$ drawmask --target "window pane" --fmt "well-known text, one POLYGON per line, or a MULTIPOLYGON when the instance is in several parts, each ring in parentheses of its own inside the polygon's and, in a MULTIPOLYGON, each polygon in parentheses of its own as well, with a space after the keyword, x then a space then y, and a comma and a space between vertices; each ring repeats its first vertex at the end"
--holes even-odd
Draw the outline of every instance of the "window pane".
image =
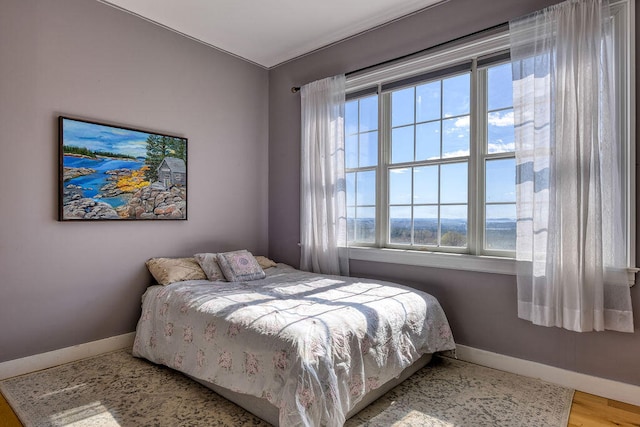
POLYGON ((468 203, 467 188, 468 184, 467 169, 467 162, 462 163, 457 163, 441 165, 440 189, 441 203, 468 203))
POLYGON ((414 88, 413 87, 393 92, 391 95, 392 100, 391 104, 392 116, 392 127, 395 127, 414 123, 414 88))
POLYGON ((414 181, 413 204, 438 204, 438 166, 426 166, 424 167, 418 167, 414 168, 414 181))
POLYGON ((416 87, 416 122, 421 122, 435 120, 441 118, 441 82, 439 81, 434 82, 422 85, 416 87))
POLYGON ((440 158, 440 121, 435 121, 422 124, 416 126, 416 160, 424 160, 440 158))
POLYGON ((437 246, 437 241, 438 215, 438 210, 437 206, 420 206, 414 208, 414 244, 419 245, 428 245, 437 246))
POLYGON ((441 206, 441 246, 464 247, 467 245, 467 205, 455 205, 451 206, 441 206))
POLYGON ((359 167, 364 167, 373 166, 377 165, 378 151, 378 131, 360 134, 359 167))
POLYGON ((505 205, 487 205, 485 217, 485 243, 486 249, 503 250, 516 251, 516 204, 507 204, 505 205))
POLYGON ((452 157, 467 156, 469 155, 469 136, 470 132, 469 127, 470 125, 469 116, 464 116, 462 117, 443 120, 443 127, 442 158, 452 157))
POLYGON ((377 130, 378 126, 378 99, 377 95, 361 99, 360 100, 360 115, 359 132, 371 131, 372 130, 377 130))
POLYGON ((402 204, 410 204, 412 196, 412 183, 411 168, 404 168, 400 169, 391 169, 389 175, 390 175, 389 180, 389 203, 393 205, 402 204))
POLYGON ((515 148, 514 121, 514 116, 513 109, 507 109, 488 113, 488 139, 488 153, 514 152, 515 148))
POLYGON ((486 161, 486 173, 485 186, 486 202, 515 202, 515 159, 501 159, 497 160, 490 160, 486 161))
POLYGON ((354 135, 345 137, 345 164, 346 168, 354 168, 358 167, 358 134, 354 135))
POLYGON ((347 208, 347 239, 350 243, 351 242, 355 240, 355 236, 356 216, 355 217, 356 213, 355 207, 350 207, 352 208, 347 208))
POLYGON ((392 163, 397 163, 410 162, 414 160, 414 126, 404 126, 406 127, 394 128, 392 131, 392 163))
POLYGON ((355 193, 356 185, 356 175, 355 171, 350 173, 346 173, 346 202, 347 206, 354 206, 356 203, 356 196, 355 198, 356 192, 355 193))
POLYGON ((443 88, 443 117, 449 117, 469 114, 470 110, 470 74, 465 74, 442 80, 443 88))
POLYGON ((366 208, 358 207, 356 210, 356 221, 355 228, 356 240, 360 242, 366 242, 370 243, 375 241, 375 208, 366 208))
POLYGON ((354 100, 345 103, 345 131, 346 135, 350 135, 354 134, 358 132, 358 100, 354 100))
POLYGON ((506 63, 504 64, 488 68, 487 72, 488 84, 488 111, 510 107, 513 105, 512 74, 512 68, 510 63, 506 63))
MULTIPOLYGON (((378 159, 378 95, 374 95, 345 103, 345 166, 350 169, 368 168, 377 165, 378 159)), ((360 170, 346 173, 347 229, 348 241, 367 242, 375 242, 376 170, 360 170)))
POLYGON ((358 172, 357 175, 357 198, 356 196, 357 205, 361 206, 364 205, 375 205, 376 195, 375 189, 376 189, 375 175, 375 171, 366 171, 362 172, 358 172))
POLYGON ((400 207, 389 207, 389 238, 391 243, 398 244, 411 244, 411 206, 402 206, 400 207))

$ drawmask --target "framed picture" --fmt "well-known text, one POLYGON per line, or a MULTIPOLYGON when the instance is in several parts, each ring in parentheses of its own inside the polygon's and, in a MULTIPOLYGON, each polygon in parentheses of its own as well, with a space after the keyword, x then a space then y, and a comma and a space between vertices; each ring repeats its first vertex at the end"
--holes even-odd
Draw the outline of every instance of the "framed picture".
POLYGON ((95 220, 187 220, 187 138, 149 132, 61 116, 59 120, 59 221, 95 220))

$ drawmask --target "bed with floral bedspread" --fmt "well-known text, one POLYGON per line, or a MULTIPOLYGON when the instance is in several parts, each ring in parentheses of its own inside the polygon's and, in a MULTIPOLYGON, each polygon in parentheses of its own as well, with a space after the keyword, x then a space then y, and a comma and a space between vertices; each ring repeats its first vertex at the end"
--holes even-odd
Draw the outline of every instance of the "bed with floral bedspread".
POLYGON ((447 319, 438 301, 429 294, 396 284, 366 279, 320 275, 299 271, 282 263, 266 271, 266 278, 248 282, 213 282, 202 280, 183 281, 164 286, 150 286, 145 293, 133 349, 134 355, 175 369, 195 378, 238 392, 266 399, 279 410, 279 425, 284 426, 343 426, 347 412, 366 394, 392 379, 424 354, 454 349, 455 345, 447 319))

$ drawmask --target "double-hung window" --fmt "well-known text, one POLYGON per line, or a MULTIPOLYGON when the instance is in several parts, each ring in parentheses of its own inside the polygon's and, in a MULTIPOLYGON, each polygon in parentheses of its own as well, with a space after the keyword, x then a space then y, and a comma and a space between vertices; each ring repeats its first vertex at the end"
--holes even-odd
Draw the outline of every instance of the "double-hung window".
POLYGON ((379 92, 349 99, 345 111, 345 138, 347 177, 348 237, 351 245, 364 245, 390 248, 467 253, 503 253, 510 256, 515 249, 515 171, 513 119, 510 64, 506 62, 479 64, 477 58, 462 64, 428 73, 412 79, 380 85, 379 92))
POLYGON ((383 98, 389 107, 390 150, 385 169, 388 186, 387 234, 389 246, 423 248, 466 248, 468 244, 469 219, 468 186, 470 151, 470 94, 471 72, 453 73, 443 78, 429 79, 422 83, 390 90, 384 93, 383 98))
MULTIPOLYGON (((474 270, 513 273, 516 242, 516 172, 511 70, 508 29, 502 28, 470 41, 462 41, 437 48, 425 54, 348 77, 345 116, 345 153, 346 165, 348 236, 351 258, 459 268, 465 268, 462 256, 474 270), (447 254, 459 255, 452 259, 447 254)), ((634 175, 629 139, 633 132, 628 119, 628 62, 627 1, 622 1, 616 14, 618 57, 620 131, 626 152, 629 183, 634 175)), ((627 235, 633 241, 634 215, 628 208, 627 235)), ((632 206, 633 194, 628 194, 627 203, 632 206)))

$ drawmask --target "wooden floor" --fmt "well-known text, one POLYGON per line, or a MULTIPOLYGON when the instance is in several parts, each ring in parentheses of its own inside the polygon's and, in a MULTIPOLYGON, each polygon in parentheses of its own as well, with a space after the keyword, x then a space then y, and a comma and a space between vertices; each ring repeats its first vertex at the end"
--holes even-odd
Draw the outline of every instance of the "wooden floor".
POLYGON ((19 421, 1 393, 0 394, 0 427, 22 427, 22 425, 19 421))
POLYGON ((569 420, 568 427, 594 427, 607 426, 640 427, 640 407, 577 391, 575 392, 569 420))
MULTIPOLYGON (((640 427, 640 407, 616 401, 577 391, 574 396, 569 420, 568 427, 602 427, 607 426, 640 427)), ((0 427, 23 427, 15 415, 2 395, 0 393, 0 427)))

